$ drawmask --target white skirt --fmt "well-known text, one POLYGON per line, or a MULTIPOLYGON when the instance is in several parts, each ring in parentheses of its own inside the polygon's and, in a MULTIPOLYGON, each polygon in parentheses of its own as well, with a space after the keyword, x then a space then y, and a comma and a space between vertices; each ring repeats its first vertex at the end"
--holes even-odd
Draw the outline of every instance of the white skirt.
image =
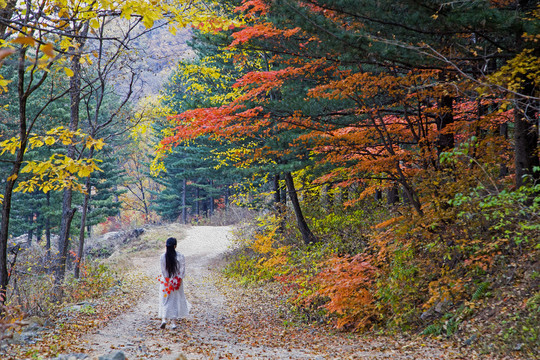
POLYGON ((159 317, 162 319, 177 319, 186 317, 189 313, 191 308, 191 304, 186 300, 184 292, 184 286, 183 282, 178 290, 173 291, 169 294, 165 293, 165 288, 163 284, 160 284, 159 289, 160 296, 159 317))

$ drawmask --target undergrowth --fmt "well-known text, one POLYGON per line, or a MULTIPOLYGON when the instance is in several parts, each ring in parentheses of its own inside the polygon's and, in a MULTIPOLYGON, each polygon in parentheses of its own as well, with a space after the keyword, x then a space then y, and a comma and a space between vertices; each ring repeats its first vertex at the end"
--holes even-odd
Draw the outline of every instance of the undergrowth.
POLYGON ((291 310, 306 321, 331 322, 339 330, 362 331, 373 329, 403 331, 426 335, 461 339, 466 346, 475 343, 484 351, 538 356, 539 293, 540 209, 540 185, 535 185, 508 192, 482 186, 470 187, 468 193, 458 192, 458 188, 432 186, 430 191, 447 201, 425 206, 423 216, 374 203, 359 202, 354 209, 326 211, 322 206, 310 207, 309 216, 311 226, 320 242, 308 246, 304 245, 295 229, 293 214, 281 212, 259 217, 249 226, 238 230, 235 254, 225 271, 228 276, 235 277, 245 285, 272 281, 280 283, 291 310), (497 330, 485 324, 498 324, 497 330))

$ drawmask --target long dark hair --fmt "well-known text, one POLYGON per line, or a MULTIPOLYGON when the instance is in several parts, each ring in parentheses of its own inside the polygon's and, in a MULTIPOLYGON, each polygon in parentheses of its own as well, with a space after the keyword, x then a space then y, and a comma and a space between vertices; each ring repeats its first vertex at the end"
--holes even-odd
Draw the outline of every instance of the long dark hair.
POLYGON ((165 262, 165 266, 170 278, 177 274, 179 265, 177 261, 177 254, 175 249, 177 242, 176 238, 171 237, 167 239, 166 244, 165 262))

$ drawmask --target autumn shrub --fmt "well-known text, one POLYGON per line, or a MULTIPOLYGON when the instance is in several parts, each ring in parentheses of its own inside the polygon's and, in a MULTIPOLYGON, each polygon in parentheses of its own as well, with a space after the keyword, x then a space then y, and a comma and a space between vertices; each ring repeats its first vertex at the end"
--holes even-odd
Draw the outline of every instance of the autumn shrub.
POLYGON ((377 278, 377 270, 370 262, 368 258, 361 255, 342 257, 332 257, 323 264, 322 270, 311 279, 311 283, 315 290, 312 295, 304 298, 302 302, 304 305, 317 304, 331 314, 335 314, 335 326, 340 329, 347 328, 355 330, 370 328, 379 318, 374 290, 374 286, 377 278), (322 305, 320 299, 328 299, 322 305))
POLYGON ((118 283, 118 277, 108 266, 88 260, 82 264, 79 278, 77 279, 70 275, 67 278, 63 287, 65 299, 66 302, 77 302, 98 297, 118 283))
POLYGON ((75 279, 69 271, 61 288, 63 298, 59 298, 60 288, 55 282, 53 253, 50 258, 41 246, 35 244, 19 254, 12 269, 8 293, 9 304, 16 306, 28 316, 36 315, 45 317, 52 316, 62 303, 77 302, 88 299, 98 297, 117 283, 117 277, 109 268, 93 260, 89 259, 82 265, 79 279, 75 279))
POLYGON ((230 275, 243 278, 245 282, 259 282, 272 280, 275 276, 286 272, 287 254, 289 247, 279 242, 277 232, 281 225, 280 220, 273 214, 267 214, 269 215, 257 217, 254 224, 247 224, 237 230, 236 235, 236 240, 237 250, 235 256, 235 260, 228 265, 226 272, 230 275))
POLYGON ((23 324, 24 326, 23 318, 24 314, 19 307, 4 303, 4 294, 0 293, 0 341, 10 338, 12 338, 16 331, 18 331, 23 324))
POLYGON ((371 224, 369 220, 369 216, 370 212, 363 209, 356 209, 349 212, 342 211, 340 212, 326 212, 316 217, 312 217, 312 230, 320 237, 322 242, 330 242, 335 248, 338 253, 345 254, 355 254, 361 252, 366 246, 368 241, 367 237, 371 224))
POLYGON ((55 295, 54 291, 55 287, 53 270, 54 263, 44 250, 36 244, 25 250, 21 249, 17 255, 12 259, 13 265, 10 272, 10 279, 7 298, 10 304, 17 306, 25 313, 29 315, 49 316, 54 311, 55 305, 55 295))
POLYGON ((537 267, 540 215, 540 187, 532 182, 518 189, 510 189, 508 179, 499 176, 500 166, 494 162, 468 161, 472 147, 466 150, 458 146, 453 156, 461 159, 446 163, 439 171, 427 173, 418 179, 424 204, 422 214, 409 211, 407 204, 390 208, 375 202, 360 201, 348 208, 333 206, 331 211, 314 205, 318 200, 304 195, 303 201, 312 204, 306 212, 309 224, 320 242, 305 246, 295 231, 294 216, 282 210, 280 218, 276 213, 261 219, 242 234, 243 251, 229 269, 251 282, 276 281, 280 283, 292 311, 307 321, 330 322, 339 329, 358 331, 372 328, 407 329, 430 335, 452 336, 461 332, 469 319, 477 313, 487 297, 494 296, 493 288, 509 284, 507 278, 518 282, 530 300, 520 312, 520 319, 508 318, 503 337, 524 343, 530 348, 535 334, 530 325, 538 315, 534 290, 539 280, 520 280, 524 271, 517 268, 537 267), (515 324, 521 328, 511 330, 515 324))

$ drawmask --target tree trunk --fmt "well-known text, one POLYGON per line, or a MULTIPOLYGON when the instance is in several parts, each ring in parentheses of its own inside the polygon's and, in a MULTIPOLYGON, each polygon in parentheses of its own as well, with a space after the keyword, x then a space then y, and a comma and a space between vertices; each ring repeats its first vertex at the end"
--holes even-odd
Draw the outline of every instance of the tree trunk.
POLYGON ((36 224, 37 222, 36 231, 36 241, 38 244, 41 243, 42 239, 43 229, 43 217, 41 213, 42 212, 36 212, 36 224))
MULTIPOLYGON (((534 100, 527 100, 525 105, 518 107, 515 112, 514 121, 514 140, 515 146, 514 150, 515 164, 515 177, 516 189, 529 182, 530 183, 540 179, 540 170, 537 169, 540 167, 540 161, 538 153, 538 121, 536 118, 535 107, 528 103, 534 100), (530 176, 528 182, 525 176, 530 176)), ((525 89, 525 92, 533 92, 533 89, 525 89)))
POLYGON ((16 154, 11 173, 6 182, 4 197, 2 203, 2 217, 0 227, 0 304, 4 304, 6 300, 7 286, 9 282, 7 254, 7 246, 9 234, 9 225, 11 206, 14 186, 18 175, 20 171, 27 145, 27 116, 26 111, 28 94, 26 94, 24 85, 25 73, 25 61, 26 51, 22 50, 19 54, 18 71, 18 91, 19 113, 19 132, 20 146, 16 154))
MULTIPOLYGON (((80 275, 80 268, 82 265, 84 257, 84 251, 85 233, 86 221, 90 199, 91 193, 91 188, 90 177, 88 177, 85 184, 87 192, 84 197, 82 208, 80 229, 79 236, 79 244, 77 257, 77 261, 75 265, 74 274, 75 279, 79 279, 80 275)), ((90 158, 93 154, 92 148, 90 152, 90 158)))
POLYGON ((300 232, 302 236, 303 240, 306 245, 316 242, 316 238, 315 237, 309 228, 302 213, 294 183, 292 176, 290 172, 285 172, 285 180, 287 187, 289 195, 295 214, 297 221, 297 225, 300 232))
POLYGON ((62 283, 64 279, 70 239, 70 229, 72 220, 77 209, 71 208, 72 192, 70 189, 65 189, 62 204, 62 215, 60 229, 60 236, 58 244, 58 256, 56 260, 55 283, 58 285, 62 283))
MULTIPOLYGON (((446 127, 448 125, 454 122, 453 113, 453 97, 449 96, 443 96, 439 101, 439 111, 441 112, 437 117, 436 123, 437 127, 437 131, 442 132, 446 127)), ((439 133, 437 144, 438 156, 443 152, 453 148, 454 146, 454 133, 439 133)))
POLYGON ((277 205, 281 202, 280 193, 281 192, 280 185, 280 178, 279 174, 275 174, 273 178, 273 183, 274 201, 275 205, 277 205))
POLYGON ((198 219, 200 216, 200 202, 199 198, 200 194, 200 190, 197 186, 196 188, 195 205, 195 212, 198 219))
MULTIPOLYGON (((49 214, 46 218, 45 223, 45 228, 46 244, 45 246, 47 254, 47 260, 51 259, 50 247, 51 249, 51 229, 50 220, 50 216, 49 214)), ((50 211, 50 192, 47 192, 46 197, 46 201, 48 212, 50 211)))
POLYGON ((183 191, 182 192, 182 222, 183 224, 187 224, 187 217, 186 200, 187 180, 185 179, 183 179, 182 184, 183 191))
MULTIPOLYGON (((71 224, 76 209, 72 209, 72 189, 66 188, 63 193, 62 214, 59 238, 59 255, 56 264, 56 275, 55 284, 61 284, 64 280, 67 255, 70 239, 69 237, 71 224)), ((70 131, 76 131, 79 124, 79 113, 81 97, 81 51, 85 41, 79 41, 79 49, 70 49, 75 52, 71 60, 71 69, 74 75, 70 79, 70 122, 69 127, 70 131)), ((76 157, 76 150, 74 145, 69 145, 67 151, 67 157, 73 159, 76 157)), ((82 24, 87 29, 83 31, 84 36, 87 32, 88 24, 82 24)), ((77 32, 78 28, 73 31, 77 32)))
POLYGON ((382 200, 383 199, 383 195, 381 190, 379 189, 378 188, 375 192, 375 201, 377 201, 377 202, 382 200))
POLYGON ((226 185, 225 197, 224 202, 225 200, 225 209, 228 210, 229 208, 229 204, 230 190, 230 186, 228 185, 226 185))
POLYGON ((4 7, 0 9, 0 18, 6 20, 8 20, 8 22, 4 21, 0 22, 0 38, 4 40, 8 37, 7 36, 11 33, 11 31, 7 31, 9 23, 9 21, 12 17, 15 9, 15 7, 18 1, 16 0, 9 0, 5 2, 5 6, 4 7))
POLYGON ((213 186, 213 180, 210 180, 210 185, 211 185, 210 189, 209 206, 209 217, 211 217, 213 216, 214 208, 214 198, 212 194, 213 186))
POLYGON ((397 185, 394 184, 392 187, 387 189, 387 205, 394 205, 398 203, 399 201, 399 194, 397 185))
POLYGON ((29 228, 27 236, 27 244, 29 247, 32 243, 33 234, 34 230, 33 226, 34 224, 34 213, 31 213, 28 219, 30 227, 29 228))
POLYGON ((207 218, 208 216, 208 202, 206 201, 202 201, 202 208, 201 210, 204 217, 207 218))

